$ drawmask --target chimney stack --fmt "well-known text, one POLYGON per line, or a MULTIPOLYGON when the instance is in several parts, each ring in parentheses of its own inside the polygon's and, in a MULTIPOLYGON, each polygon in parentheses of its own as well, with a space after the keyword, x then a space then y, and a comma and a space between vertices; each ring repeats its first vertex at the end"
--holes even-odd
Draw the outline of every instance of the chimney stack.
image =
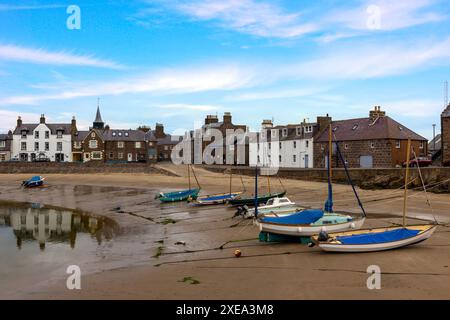
POLYGON ((226 124, 231 124, 232 122, 232 117, 230 112, 225 112, 223 116, 223 123, 226 124))
POLYGON ((163 124, 157 123, 156 122, 155 131, 155 136, 157 139, 160 138, 164 138, 166 136, 164 132, 164 128, 163 124))
POLYGON ((328 128, 332 121, 332 119, 328 114, 325 116, 318 116, 317 118, 318 132, 320 133, 324 131, 328 128))
POLYGON ((369 117, 371 121, 373 121, 380 117, 384 117, 386 113, 384 112, 386 111, 381 111, 381 107, 379 106, 375 106, 374 109, 369 112, 369 117))
POLYGON ((44 114, 41 114, 40 121, 41 124, 45 124, 45 118, 44 114))
POLYGON ((17 127, 21 127, 22 125, 22 121, 21 116, 18 116, 17 123, 17 127))
POLYGON ((263 120, 262 124, 262 128, 264 129, 271 128, 273 127, 273 123, 272 120, 271 120, 265 119, 267 120, 263 120))
POLYGON ((216 115, 207 115, 205 119, 205 125, 207 125, 213 123, 218 123, 218 119, 216 115))
POLYGON ((71 122, 71 132, 73 136, 77 131, 76 123, 76 119, 75 116, 73 116, 71 122))

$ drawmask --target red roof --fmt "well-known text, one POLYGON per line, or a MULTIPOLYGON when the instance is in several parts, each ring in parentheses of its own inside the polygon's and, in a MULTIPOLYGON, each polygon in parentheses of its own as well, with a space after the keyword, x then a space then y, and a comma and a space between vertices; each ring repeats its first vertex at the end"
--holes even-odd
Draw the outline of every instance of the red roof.
MULTIPOLYGON (((397 140, 405 140, 409 139, 426 141, 427 139, 417 134, 388 116, 382 116, 373 121, 369 118, 347 119, 349 120, 332 121, 333 140, 342 141, 369 140, 394 139, 397 140)), ((316 142, 324 142, 328 141, 328 129, 327 129, 316 137, 316 142)))

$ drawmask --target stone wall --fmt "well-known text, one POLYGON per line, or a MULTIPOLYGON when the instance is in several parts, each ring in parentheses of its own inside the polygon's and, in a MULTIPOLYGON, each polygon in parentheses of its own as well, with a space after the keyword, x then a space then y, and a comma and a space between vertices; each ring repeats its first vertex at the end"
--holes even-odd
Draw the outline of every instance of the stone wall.
POLYGON ((450 166, 450 117, 446 116, 448 117, 442 117, 441 120, 441 136, 442 156, 442 164, 445 166, 450 166))
MULTIPOLYGON (((349 168, 350 176, 355 185, 365 189, 395 189, 404 186, 404 177, 405 169, 399 168, 383 168, 377 169, 349 168)), ((432 184, 427 190, 434 192, 450 192, 450 181, 445 181, 450 179, 450 168, 438 167, 428 167, 426 168, 421 168, 421 172, 426 185, 432 184), (436 185, 433 189, 430 187, 436 185)), ((284 178, 311 181, 316 181, 327 182, 327 169, 322 169, 280 168, 277 173, 277 177, 284 178)), ((344 168, 333 168, 332 174, 334 183, 348 184, 344 168)), ((412 182, 410 186, 420 188, 422 184, 419 175, 417 168, 410 168, 410 174, 412 182)), ((241 167, 233 167, 233 173, 252 176, 255 174, 254 168, 245 166, 241 167)), ((201 167, 211 171, 218 172, 228 171, 230 167, 214 165, 212 166, 202 165, 201 167)))
POLYGON ((69 163, 43 162, 39 163, 23 162, 0 162, 0 173, 12 174, 17 173, 25 173, 40 174, 53 173, 64 174, 103 173, 157 173, 171 176, 175 176, 175 174, 157 165, 142 163, 125 163, 121 164, 115 163, 107 163, 96 161, 91 161, 86 163, 69 163))

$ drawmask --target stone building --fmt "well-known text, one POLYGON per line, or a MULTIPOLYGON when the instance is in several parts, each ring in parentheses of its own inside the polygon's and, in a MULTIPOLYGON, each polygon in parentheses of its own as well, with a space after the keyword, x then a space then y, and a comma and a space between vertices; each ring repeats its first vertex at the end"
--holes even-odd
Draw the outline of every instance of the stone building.
POLYGON ((147 160, 152 163, 162 161, 169 161, 171 158, 171 154, 174 147, 180 142, 181 138, 180 136, 175 136, 165 133, 163 124, 157 123, 154 131, 149 128, 141 128, 141 130, 146 131, 145 135, 145 139, 147 144, 147 160))
POLYGON ((89 131, 77 131, 74 136, 73 149, 74 161, 80 161, 84 162, 91 161, 118 162, 146 162, 146 156, 147 152, 145 136, 145 132, 141 130, 123 129, 112 129, 103 122, 99 108, 98 106, 95 120, 89 131))
POLYGON ((46 123, 46 118, 42 113, 39 123, 23 123, 20 115, 17 121, 17 125, 13 133, 12 157, 17 158, 21 161, 33 161, 42 159, 59 162, 72 162, 72 141, 73 135, 77 132, 76 121, 74 117, 70 123, 46 123))
POLYGON ((441 116, 441 140, 442 160, 442 165, 445 166, 450 166, 450 103, 442 113, 441 116))
POLYGON ((13 136, 11 131, 10 131, 6 134, 0 134, 0 162, 9 161, 11 158, 11 152, 12 142, 13 136))
MULTIPOLYGON (((407 140, 411 139, 413 148, 418 158, 428 156, 427 143, 427 139, 417 134, 391 118, 377 105, 369 114, 367 118, 350 119, 346 120, 332 121, 331 117, 318 117, 318 133, 315 137, 314 142, 314 166, 318 168, 323 168, 327 166, 327 161, 329 134, 329 125, 331 124, 333 140, 338 142, 343 157, 347 163, 348 167, 355 168, 382 168, 397 167, 402 165, 406 161, 407 149, 407 140)), ((339 159, 334 145, 332 152, 332 167, 343 167, 343 163, 339 159)))

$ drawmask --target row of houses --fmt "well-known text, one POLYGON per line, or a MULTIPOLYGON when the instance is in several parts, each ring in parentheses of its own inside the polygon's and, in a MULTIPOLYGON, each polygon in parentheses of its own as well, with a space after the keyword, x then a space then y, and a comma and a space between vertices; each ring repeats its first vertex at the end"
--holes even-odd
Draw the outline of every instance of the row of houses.
POLYGON ((75 116, 70 123, 47 123, 45 116, 41 115, 39 123, 24 123, 19 115, 14 131, 0 135, 0 161, 27 161, 78 162, 96 161, 111 162, 155 162, 163 160, 169 160, 173 148, 179 141, 181 137, 165 134, 163 125, 157 123, 154 130, 149 127, 142 126, 137 129, 112 129, 103 122, 98 106, 95 120, 89 130, 78 130, 75 116))
MULTIPOLYGON (((428 157, 429 153, 428 140, 390 117, 377 105, 368 112, 368 117, 342 120, 334 120, 330 115, 318 116, 315 122, 311 122, 307 119, 295 124, 275 125, 272 120, 263 120, 259 132, 249 132, 248 126, 233 123, 231 114, 227 111, 220 122, 217 115, 207 115, 201 128, 186 133, 184 140, 190 140, 191 161, 198 164, 205 163, 204 150, 213 146, 212 157, 216 164, 257 165, 261 166, 274 165, 284 168, 322 168, 327 166, 328 143, 330 134, 337 143, 347 166, 355 168, 367 168, 394 167, 401 166, 406 160, 407 139, 410 139, 417 157, 428 157), (227 136, 229 132, 242 133, 246 138, 242 145, 232 136, 231 144, 227 136), (211 132, 221 133, 219 137, 211 136, 211 132)), ((133 130, 112 129, 103 122, 98 106, 97 111, 92 127, 85 131, 78 131, 75 118, 68 124, 47 124, 43 114, 38 124, 24 124, 19 116, 15 130, 0 136, 0 161, 11 159, 26 161, 33 161, 43 156, 52 161, 84 162, 91 161, 120 162, 146 162, 169 161, 173 150, 183 137, 167 135, 162 124, 156 124, 155 129, 143 126, 133 130)), ((441 115, 441 137, 439 141, 440 153, 436 149, 437 144, 433 142, 433 156, 438 155, 444 165, 450 165, 450 104, 441 115)), ((344 166, 337 155, 335 142, 332 152, 332 166, 337 167, 344 166)))

